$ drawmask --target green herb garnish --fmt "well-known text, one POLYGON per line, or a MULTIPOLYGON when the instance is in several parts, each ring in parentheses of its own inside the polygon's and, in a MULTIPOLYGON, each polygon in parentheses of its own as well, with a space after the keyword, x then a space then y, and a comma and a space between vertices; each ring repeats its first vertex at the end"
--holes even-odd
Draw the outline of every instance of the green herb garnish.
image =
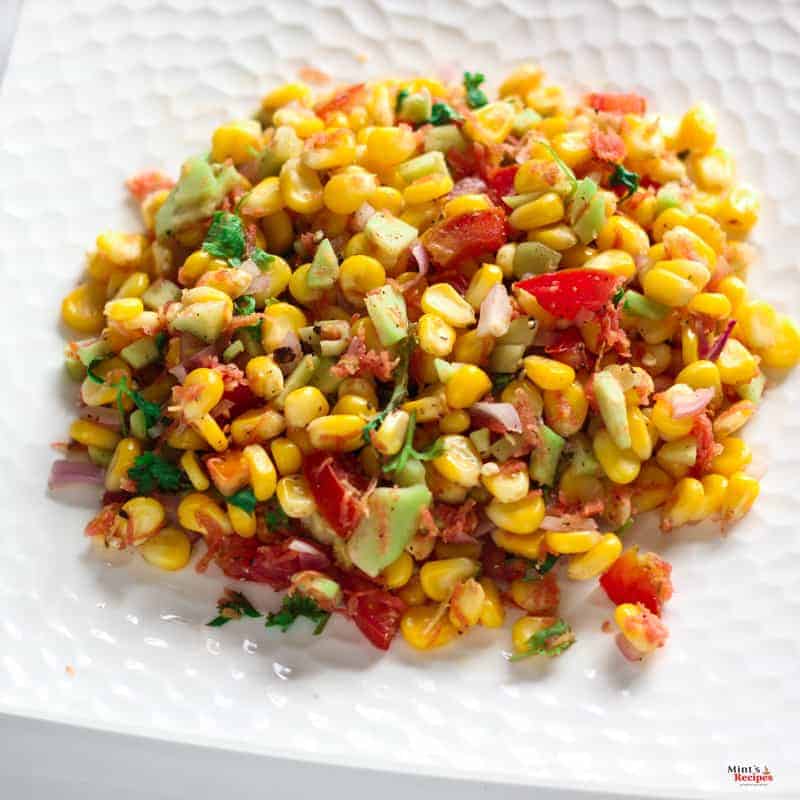
POLYGON ((163 357, 164 351, 167 346, 169 337, 165 331, 162 331, 155 335, 155 344, 161 356, 163 357))
POLYGON ((250 602, 243 594, 227 589, 226 595, 217 602, 218 616, 205 624, 210 627, 219 627, 226 624, 234 619, 238 619, 244 616, 252 618, 258 618, 264 616, 254 608, 250 602))
POLYGON ((538 580, 549 572, 554 567, 558 560, 559 556, 549 552, 542 562, 536 561, 529 562, 530 566, 521 580, 528 582, 538 580))
POLYGON ((526 651, 512 655, 510 661, 515 662, 533 655, 546 655, 551 657, 559 655, 570 647, 574 643, 575 638, 569 625, 560 618, 551 626, 535 633, 529 639, 526 651))
POLYGON ((421 461, 431 460, 438 457, 443 452, 444 446, 439 438, 430 446, 421 451, 416 450, 413 446, 413 440, 416 424, 416 414, 414 411, 410 416, 403 445, 400 451, 383 465, 383 472, 390 472, 401 471, 406 465, 407 461, 411 458, 421 461))
POLYGON ((397 93, 396 97, 395 112, 399 112, 405 99, 410 95, 410 90, 407 88, 401 88, 397 93))
POLYGON ((293 594, 284 596, 280 611, 268 613, 264 627, 278 626, 285 633, 298 617, 306 617, 317 624, 314 631, 314 635, 319 635, 322 631, 330 616, 330 612, 325 611, 310 597, 299 594, 293 594))
POLYGON ((414 340, 412 336, 408 336, 401 346, 400 361, 396 369, 397 379, 391 396, 384 409, 377 414, 363 429, 362 435, 366 444, 371 444, 371 432, 379 427, 388 414, 403 402, 408 393, 408 387, 410 356, 414 348, 414 340))
POLYGON ((270 501, 264 513, 264 518, 267 528, 271 531, 283 530, 288 526, 289 518, 277 502, 270 501))
POLYGON ((445 125, 461 118, 457 111, 446 103, 442 102, 437 102, 433 104, 429 121, 432 125, 437 126, 445 125))
POLYGON ((250 257, 256 265, 261 271, 268 271, 275 260, 276 256, 270 254, 258 247, 254 247, 251 253, 250 257))
POLYGON ((627 532, 631 528, 634 523, 634 519, 632 515, 617 529, 616 534, 617 536, 621 536, 627 532))
POLYGON ((622 301, 624 297, 626 292, 625 288, 621 285, 616 291, 612 297, 612 303, 615 307, 619 305, 622 301))
POLYGON ((167 461, 152 451, 147 451, 136 458, 134 464, 128 471, 128 477, 136 483, 138 494, 149 494, 157 488, 164 492, 174 493, 180 491, 186 484, 182 471, 178 466, 167 461))
POLYGON ((628 170, 621 164, 617 164, 613 173, 610 178, 610 186, 624 186, 628 191, 622 199, 622 201, 627 200, 636 192, 639 187, 640 181, 640 177, 638 173, 628 170))
POLYGON ((254 295, 244 295, 234 300, 234 315, 239 316, 245 316, 254 313, 256 308, 256 301, 254 295))
POLYGON ((240 218, 229 212, 218 211, 214 214, 203 244, 202 249, 214 257, 230 261, 236 260, 239 264, 245 252, 245 238, 244 229, 240 218))
POLYGON ((495 373, 491 375, 492 383, 492 393, 496 396, 500 394, 514 379, 516 373, 495 373))
POLYGON ((468 106, 473 109, 481 107, 488 103, 488 99, 485 93, 479 87, 485 80, 483 73, 476 73, 464 72, 463 79, 464 86, 466 90, 466 97, 468 106))
POLYGON ((226 498, 226 502, 242 509, 249 514, 253 513, 257 504, 257 500, 251 488, 245 488, 226 498))
POLYGON ((114 385, 118 392, 117 403, 121 409, 121 397, 126 394, 142 412, 145 419, 146 428, 149 429, 158 424, 161 418, 161 406, 157 403, 145 399, 143 395, 127 386, 127 379, 123 376, 118 383, 114 385))

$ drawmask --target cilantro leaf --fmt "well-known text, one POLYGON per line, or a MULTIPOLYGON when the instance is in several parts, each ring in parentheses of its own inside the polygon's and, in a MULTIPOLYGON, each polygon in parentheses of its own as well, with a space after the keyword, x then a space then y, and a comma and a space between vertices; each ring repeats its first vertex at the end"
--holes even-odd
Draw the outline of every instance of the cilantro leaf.
POLYGON ((87 367, 87 376, 94 382, 98 384, 104 384, 105 380, 94 372, 95 366, 105 360, 106 356, 103 356, 92 360, 87 367))
POLYGON ((529 562, 529 567, 522 579, 524 581, 529 582, 539 580, 545 575, 554 567, 558 560, 559 556, 549 552, 543 561, 533 561, 529 562))
POLYGON ((479 87, 484 82, 485 78, 482 73, 476 73, 464 72, 463 81, 466 92, 466 97, 468 106, 473 109, 481 107, 488 103, 488 99, 485 93, 479 87))
POLYGON ((155 342, 156 346, 159 351, 160 355, 163 356, 164 350, 168 343, 168 334, 164 331, 160 331, 155 337, 155 342))
POLYGON ((247 598, 242 593, 234 591, 230 589, 226 589, 226 593, 217 603, 218 616, 205 624, 210 627, 220 627, 235 619, 245 616, 252 618, 258 618, 264 616, 255 609, 247 598))
POLYGON ((146 427, 148 429, 158 424, 161 418, 161 406, 157 403, 147 400, 138 392, 127 387, 127 379, 124 377, 115 385, 118 391, 118 404, 120 404, 120 399, 123 394, 131 398, 135 404, 144 414, 146 427))
POLYGON ((634 517, 630 516, 616 531, 616 535, 620 536, 627 532, 631 528, 634 523, 634 517))
POLYGON ((441 126, 462 118, 451 106, 443 102, 437 102, 433 104, 429 121, 433 126, 441 126))
POLYGON ((261 271, 268 271, 275 260, 276 256, 270 254, 258 247, 254 247, 250 255, 252 260, 261 271))
POLYGON ((281 628, 282 632, 286 632, 298 617, 304 616, 317 624, 313 634, 318 636, 330 616, 330 612, 323 611, 312 598, 299 594, 293 594, 284 596, 280 611, 268 613, 264 627, 271 627, 276 626, 281 628))
POLYGON ((407 461, 411 458, 422 461, 431 460, 438 457, 443 451, 443 443, 439 438, 427 448, 421 451, 417 451, 413 446, 413 440, 416 424, 416 413, 412 412, 410 416, 403 444, 399 452, 390 459, 383 467, 383 472, 388 472, 401 471, 406 465, 407 461))
POLYGON ((562 619, 558 619, 554 624, 533 634, 528 641, 526 651, 511 656, 510 661, 518 661, 533 655, 546 655, 552 657, 560 654, 570 647, 574 642, 575 638, 569 625, 562 619))
POLYGON ((134 465, 128 471, 128 477, 136 483, 138 492, 142 494, 149 494, 157 488, 164 492, 176 493, 185 485, 183 474, 179 467, 167 461, 152 451, 147 451, 138 456, 135 460, 134 465))
POLYGON ((251 488, 245 488, 226 498, 227 503, 239 507, 249 514, 253 513, 257 504, 257 500, 251 488))
POLYGON ((203 244, 202 249, 214 257, 226 260, 241 259, 245 251, 245 236, 243 226, 240 218, 229 212, 218 211, 214 214, 203 244))
POLYGON ((410 95, 410 91, 407 87, 405 88, 401 88, 397 93, 396 97, 395 112, 399 112, 405 99, 410 95))
POLYGON ((626 291, 624 287, 620 286, 616 291, 612 297, 612 304, 617 307, 622 301, 626 291))
POLYGON ((362 436, 366 444, 371 444, 371 431, 376 430, 388 414, 403 402, 408 392, 409 366, 412 352, 414 348, 414 341, 412 336, 408 336, 404 341, 404 345, 400 353, 400 361, 395 370, 396 382, 390 398, 383 410, 378 413, 363 429, 362 436))
POLYGON ((639 189, 640 177, 638 173, 628 170, 621 164, 617 164, 613 173, 610 178, 610 186, 624 186, 628 191, 622 199, 623 201, 628 199, 639 189))
POLYGON ((264 513, 265 523, 269 531, 278 531, 287 528, 289 521, 288 517, 277 502, 270 501, 264 513))
POLYGON ((245 316, 254 313, 256 306, 255 296, 251 295, 244 295, 234 300, 234 314, 238 316, 245 316))
POLYGON ((496 396, 500 394, 515 378, 515 373, 495 373, 491 375, 492 383, 492 393, 496 396))

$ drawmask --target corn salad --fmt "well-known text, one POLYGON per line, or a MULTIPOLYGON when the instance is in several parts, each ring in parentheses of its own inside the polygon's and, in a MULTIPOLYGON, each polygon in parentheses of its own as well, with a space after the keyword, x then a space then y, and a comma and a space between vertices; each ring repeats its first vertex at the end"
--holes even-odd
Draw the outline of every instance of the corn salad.
MULTIPOLYGON (((80 335, 65 348, 67 372, 79 384, 80 416, 70 427, 70 452, 85 458, 56 462, 50 485, 92 481, 105 487, 100 513, 87 525, 87 534, 107 547, 136 549, 157 569, 218 566, 230 579, 262 582, 286 593, 281 610, 266 619, 284 630, 300 615, 323 627, 331 613, 345 614, 378 647, 386 650, 397 633, 420 651, 445 646, 475 626, 500 627, 514 610, 512 659, 564 653, 576 638, 559 611, 560 583, 598 579, 612 603, 621 654, 638 661, 663 645, 668 633, 661 616, 672 591, 669 563, 622 541, 636 515, 655 510, 665 532, 710 518, 730 526, 749 510, 760 492, 742 430, 761 402, 771 371, 789 369, 800 359, 800 330, 788 316, 749 294, 745 281, 754 250, 744 241, 759 217, 760 195, 737 175, 732 155, 718 140, 714 112, 700 103, 675 120, 649 112, 644 96, 595 92, 573 102, 534 65, 522 65, 506 77, 491 100, 478 72, 450 84, 433 77, 394 78, 318 91, 300 81, 275 87, 251 118, 231 120, 213 131, 208 154, 187 159, 176 181, 157 171, 139 173, 126 184, 142 212, 141 232, 102 232, 88 256, 84 278, 62 301, 62 320, 80 335)), ((229 591, 212 626, 259 613, 238 593, 229 591)))

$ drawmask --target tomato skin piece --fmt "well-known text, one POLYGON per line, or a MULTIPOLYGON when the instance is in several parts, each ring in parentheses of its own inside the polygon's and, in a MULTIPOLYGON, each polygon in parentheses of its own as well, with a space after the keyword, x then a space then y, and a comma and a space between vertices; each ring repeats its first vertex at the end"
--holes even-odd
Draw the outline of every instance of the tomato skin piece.
POLYGON ((499 167, 491 170, 486 182, 488 188, 487 192, 492 200, 496 204, 505 206, 502 199, 505 196, 514 194, 513 186, 515 176, 519 168, 517 164, 504 167, 499 167))
POLYGON ((624 552, 610 568, 600 577, 599 581, 609 598, 617 605, 625 603, 641 604, 654 614, 660 615, 663 605, 674 593, 670 577, 672 566, 653 552, 639 554, 638 547, 634 546, 624 552))
POLYGON ((582 310, 593 313, 601 310, 609 303, 621 280, 618 276, 604 271, 580 268, 532 276, 516 283, 515 287, 526 291, 533 295, 544 310, 561 319, 574 320, 582 310))
POLYGON ((361 101, 363 95, 365 95, 365 83, 359 83, 347 87, 326 102, 315 106, 314 110, 317 116, 324 119, 328 115, 334 112, 349 110, 352 106, 361 101))
POLYGON ((353 533, 364 513, 361 495, 367 487, 367 479, 356 467, 354 460, 343 455, 317 451, 306 456, 303 465, 304 474, 314 496, 318 510, 339 536, 345 540, 353 533))
POLYGON ((507 226, 505 213, 499 208, 468 212, 444 220, 428 229, 422 236, 422 241, 436 267, 442 270, 455 268, 466 260, 484 253, 495 252, 507 241, 507 226))
POLYGON ((633 93, 590 93, 587 98, 587 104, 597 111, 602 111, 614 113, 624 113, 643 114, 646 110, 646 99, 640 95, 633 93))
POLYGON ((406 605, 401 599, 382 589, 375 588, 362 591, 358 591, 351 594, 347 601, 347 613, 367 639, 377 648, 381 650, 388 650, 392 640, 398 632, 402 615, 406 609, 406 605))

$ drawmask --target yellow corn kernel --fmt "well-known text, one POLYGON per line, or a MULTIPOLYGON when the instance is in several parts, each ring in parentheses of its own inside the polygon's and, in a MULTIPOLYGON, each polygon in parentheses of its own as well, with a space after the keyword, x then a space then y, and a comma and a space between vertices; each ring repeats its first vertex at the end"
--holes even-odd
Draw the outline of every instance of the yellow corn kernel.
POLYGON ((272 122, 273 126, 278 127, 286 126, 291 127, 299 138, 306 139, 322 131, 325 126, 324 121, 317 116, 313 110, 293 105, 289 105, 278 109, 273 113, 272 122))
POLYGON ((128 297, 130 298, 115 299, 105 304, 104 311, 109 321, 118 322, 126 322, 131 320, 138 316, 145 310, 142 301, 137 297, 128 297))
POLYGON ((452 624, 459 630, 465 630, 469 627, 477 624, 480 620, 485 599, 484 590, 480 583, 472 577, 456 585, 453 591, 450 602, 449 617, 452 624))
POLYGON ((453 327, 466 327, 475 324, 475 314, 472 307, 455 289, 451 284, 439 283, 428 287, 424 292, 421 299, 422 310, 430 314, 436 314, 453 327))
POLYGON ((652 237, 655 242, 661 242, 665 233, 678 226, 687 226, 689 216, 682 210, 678 208, 672 207, 661 212, 652 224, 652 237))
POLYGON ((617 535, 609 532, 600 536, 596 544, 587 551, 570 559, 567 570, 568 577, 573 580, 586 580, 594 578, 608 570, 621 554, 622 550, 622 543, 617 535))
POLYGON ((358 415, 366 420, 375 415, 376 409, 364 397, 353 394, 348 395, 343 395, 334 406, 332 410, 332 414, 353 414, 358 415))
POLYGON ((255 120, 247 119, 233 121, 217 128, 212 137, 211 159, 220 164, 230 157, 235 165, 241 164, 257 155, 261 148, 261 125, 255 120))
POLYGON ((119 299, 126 298, 140 298, 148 288, 150 284, 150 279, 146 272, 132 272, 124 281, 116 293, 115 298, 119 299))
POLYGON ((735 385, 749 381, 758 373, 758 361, 754 355, 748 351, 746 347, 736 339, 729 338, 716 362, 723 384, 735 385))
POLYGON ((216 536, 220 534, 231 534, 233 530, 227 515, 217 503, 206 495, 198 492, 194 492, 185 496, 178 505, 177 514, 180 525, 186 529, 208 535, 216 536))
POLYGON ((387 589, 393 590, 405 586, 411 578, 414 570, 414 563, 413 559, 407 552, 403 552, 399 557, 382 571, 381 576, 387 589))
POLYGON ((616 607, 614 615, 615 621, 627 641, 640 653, 644 655, 653 651, 660 646, 658 641, 648 634, 648 629, 643 620, 647 611, 641 604, 624 603, 616 607))
POLYGON ((471 139, 486 145, 498 144, 504 141, 510 133, 516 114, 514 107, 508 103, 500 101, 489 103, 473 111, 467 119, 464 125, 464 131, 471 139))
POLYGON ((407 160, 415 153, 417 145, 413 131, 409 128, 403 127, 374 127, 366 138, 367 154, 369 161, 379 167, 394 166, 407 160))
POLYGON ((511 95, 515 95, 523 97, 532 91, 538 88, 544 76, 542 69, 536 65, 527 63, 516 67, 504 80, 500 86, 498 93, 501 98, 511 95))
POLYGON ((306 427, 311 445, 318 450, 337 451, 349 451, 358 448, 363 445, 362 433, 364 426, 364 421, 360 416, 347 414, 338 414, 326 416, 319 416, 311 421, 306 427))
POLYGON ((467 213, 490 209, 492 208, 492 204, 487 195, 483 194, 463 194, 447 201, 443 208, 443 212, 445 219, 467 213))
POLYGON ((356 157, 356 143, 354 133, 347 128, 341 127, 333 127, 313 136, 306 140, 304 150, 300 158, 302 163, 314 170, 328 170, 346 166, 352 164, 356 157))
POLYGON ((513 503, 523 499, 529 494, 530 484, 528 470, 524 468, 511 472, 500 470, 489 472, 488 468, 496 465, 487 464, 482 471, 482 483, 493 497, 501 503, 513 503))
POLYGON ((478 581, 484 592, 484 596, 479 621, 484 627, 493 628, 502 627, 505 620, 505 611, 499 591, 496 584, 491 578, 485 577, 481 577, 478 581))
POLYGON ((716 416, 713 422, 713 427, 714 435, 719 439, 723 439, 733 434, 743 427, 756 410, 756 405, 749 401, 743 400, 733 404, 727 409, 716 416))
POLYGON ((705 512, 705 495, 702 483, 698 479, 684 477, 677 482, 672 492, 662 508, 661 516, 663 529, 668 530, 693 522, 697 522, 702 519, 705 512))
POLYGON ((588 401, 582 383, 574 381, 562 390, 547 390, 542 394, 545 419, 549 427, 564 438, 576 433, 583 427, 588 411, 588 401))
POLYGON ((224 451, 228 446, 228 442, 226 437, 219 425, 209 413, 192 421, 192 425, 203 438, 212 448, 218 452, 224 451))
POLYGON ((439 428, 442 434, 455 434, 462 433, 469 429, 471 422, 470 415, 465 410, 455 410, 446 414, 439 422, 439 428))
POLYGON ((337 214, 348 215, 353 213, 368 199, 370 195, 377 187, 377 181, 373 174, 360 168, 351 167, 333 175, 325 185, 323 193, 323 200, 326 208, 337 214))
POLYGON ((271 356, 258 356, 249 360, 246 366, 246 374, 251 391, 257 396, 268 400, 278 395, 283 389, 284 381, 282 372, 271 356))
POLYGON ((298 472, 302 465, 302 452, 296 444, 288 439, 283 437, 273 440, 270 444, 270 449, 274 463, 281 476, 291 475, 298 472))
POLYGON ((280 434, 285 430, 286 424, 284 416, 273 408, 257 408, 241 413, 231 424, 231 436, 234 443, 240 445, 245 445, 251 443, 267 441, 280 434))
MULTIPOLYGON (((578 243, 577 237, 570 227, 565 224, 558 224, 553 226, 531 230, 526 237, 528 241, 538 242, 553 250, 560 252, 568 250, 575 247, 578 243)), ((498 262, 500 261, 498 252, 498 262)))
POLYGON ((457 637, 458 633, 446 614, 442 613, 439 607, 434 605, 416 605, 408 609, 404 614, 401 620, 400 630, 406 642, 416 649, 426 650, 445 645, 457 637))
POLYGON ((382 210, 390 212, 394 216, 399 216, 403 211, 405 207, 405 203, 402 192, 390 186, 378 186, 370 195, 367 202, 378 211, 382 210))
POLYGON ((386 274, 384 268, 377 259, 366 255, 353 255, 346 258, 341 264, 339 278, 339 282, 346 299, 354 305, 362 305, 365 293, 386 284, 386 274))
POLYGON ((485 298, 493 286, 502 282, 503 278, 502 268, 495 264, 485 263, 475 272, 465 293, 465 298, 470 305, 477 311, 485 298))
POLYGON ((436 200, 430 200, 407 206, 404 212, 401 214, 400 219, 407 224, 417 229, 421 232, 431 225, 438 218, 440 209, 436 200))
POLYGON ((545 542, 550 552, 557 554, 571 554, 584 553, 590 550, 600 541, 601 535, 598 531, 584 531, 548 532, 545 535, 545 542))
POLYGON ((262 108, 267 109, 275 109, 296 101, 302 105, 310 105, 312 98, 312 90, 308 85, 301 83, 295 82, 281 85, 272 90, 263 97, 261 101, 262 108))
POLYGON ((227 268, 227 263, 220 259, 212 258, 210 254, 203 250, 198 250, 188 255, 178 273, 178 280, 182 285, 187 286, 194 285, 198 279, 208 272, 227 268))
POLYGON ((688 435, 693 427, 694 422, 692 417, 681 418, 675 419, 672 415, 672 407, 667 397, 658 397, 652 411, 651 420, 659 434, 665 441, 671 441, 688 435))
POLYGON ((142 450, 140 443, 132 437, 120 439, 117 444, 106 471, 105 480, 105 488, 109 491, 120 491, 123 479, 127 479, 129 469, 134 466, 137 457, 141 454, 142 450))
POLYGON ((641 355, 641 364, 653 378, 664 372, 671 366, 672 356, 672 351, 669 345, 663 343, 658 344, 646 344, 641 355))
POLYGON ((706 266, 698 262, 685 259, 671 259, 657 262, 642 278, 642 286, 647 297, 670 307, 678 307, 685 306, 706 284, 710 277, 710 272, 706 266))
POLYGON ((189 373, 184 382, 185 387, 199 387, 200 391, 196 397, 182 404, 182 411, 185 418, 190 421, 197 419, 208 413, 219 403, 224 393, 224 384, 220 373, 216 370, 205 368, 197 368, 189 373))
MULTIPOLYGON (((527 92, 525 99, 526 105, 546 117, 539 125, 543 127, 546 122, 560 123, 559 127, 554 128, 557 132, 565 128, 568 121, 564 114, 557 114, 563 107, 565 102, 564 91, 562 87, 555 85, 540 86, 527 92)), ((553 136, 553 131, 553 126, 542 128, 546 135, 553 136)))
POLYGON ((759 494, 760 486, 758 481, 742 472, 736 472, 729 476, 722 507, 725 520, 730 523, 739 520, 749 511, 759 494))
POLYGON ((408 401, 403 404, 402 409, 410 414, 414 412, 418 423, 433 422, 441 418, 446 412, 446 405, 443 397, 437 396, 425 396, 412 401, 408 401))
POLYGON ((453 361, 478 365, 484 365, 494 347, 495 341, 492 336, 479 336, 476 329, 457 334, 453 352, 453 361))
POLYGON ((428 203, 447 194, 452 190, 454 183, 449 174, 433 173, 418 178, 403 189, 403 197, 406 204, 413 206, 428 203))
POLYGON ((292 518, 302 518, 308 516, 316 510, 316 505, 310 489, 304 477, 300 475, 283 476, 277 483, 276 494, 279 504, 286 515, 292 518))
POLYGON ((209 488, 210 482, 197 457, 195 452, 191 450, 186 450, 180 458, 180 466, 186 474, 195 490, 199 492, 203 492, 209 488))
POLYGON ((584 265, 585 268, 598 270, 609 272, 622 278, 627 281, 631 279, 636 273, 636 266, 632 255, 625 251, 620 249, 609 249, 601 252, 586 261, 584 265))
POLYGON ((284 416, 289 427, 305 428, 313 420, 326 415, 330 409, 329 404, 325 396, 318 388, 311 386, 306 386, 294 390, 286 396, 284 408, 284 416))
POLYGON ((541 415, 543 408, 543 399, 542 394, 537 387, 525 378, 521 378, 513 381, 507 385, 501 394, 501 401, 504 402, 514 403, 519 389, 525 393, 525 402, 531 407, 533 415, 541 415))
POLYGON ((272 352, 283 344, 287 333, 292 332, 296 333, 303 327, 307 326, 308 322, 306 316, 300 308, 287 302, 279 302, 269 305, 264 311, 261 342, 265 351, 272 352))
POLYGON ((706 103, 698 103, 687 111, 682 118, 679 127, 675 146, 677 151, 688 150, 699 153, 705 153, 713 147, 716 141, 716 118, 713 110, 706 103))
POLYGON ((542 556, 544 549, 544 534, 519 534, 511 533, 500 528, 496 528, 491 535, 493 540, 496 545, 507 552, 526 558, 534 560, 538 559, 542 556))
POLYGON ((308 284, 308 274, 311 267, 310 262, 299 266, 292 274, 289 281, 289 289, 292 296, 297 303, 307 306, 310 306, 322 299, 325 290, 312 288, 308 284))
POLYGON ((760 355, 765 365, 772 368, 785 369, 793 367, 800 361, 800 331, 794 321, 784 314, 778 313, 775 328, 775 340, 771 345, 762 349, 760 355))
POLYGON ((513 534, 524 535, 533 533, 537 531, 545 514, 545 507, 540 493, 532 492, 521 500, 509 503, 503 503, 494 498, 486 508, 486 513, 490 520, 500 528, 513 534))
POLYGON ((727 195, 723 197, 716 210, 716 218, 729 236, 742 237, 746 235, 757 222, 760 212, 760 197, 754 188, 748 184, 740 184, 729 191, 727 195))
POLYGON ((534 384, 543 389, 555 391, 564 390, 572 384, 575 379, 575 373, 571 366, 555 360, 539 356, 529 356, 522 360, 526 374, 534 384))
POLYGON ((429 598, 438 602, 448 601, 457 584, 474 576, 478 571, 479 566, 478 562, 467 558, 453 558, 425 562, 420 571, 420 579, 423 590, 429 598))
POLYGON ((292 221, 290 216, 284 209, 261 219, 261 228, 270 252, 273 253, 285 253, 291 245, 294 239, 294 234, 292 221))
POLYGON ((163 505, 152 497, 134 497, 123 505, 119 514, 126 520, 127 533, 134 545, 138 545, 157 532, 164 522, 165 518, 165 513, 163 505))
POLYGON ((69 326, 83 333, 98 333, 104 324, 103 306, 105 298, 104 286, 91 281, 79 285, 74 289, 63 299, 61 309, 63 321, 69 326))
POLYGON ((454 434, 444 436, 440 438, 443 450, 439 456, 432 460, 432 465, 439 474, 446 479, 464 488, 471 488, 479 484, 482 462, 480 456, 471 441, 465 436, 454 434))
POLYGON ((697 213, 688 217, 685 224, 687 228, 699 237, 718 255, 722 254, 726 247, 727 238, 725 233, 719 223, 713 218, 705 213, 697 213))
POLYGON ((460 409, 467 408, 479 400, 491 389, 492 383, 488 375, 480 368, 472 364, 464 364, 456 369, 448 379, 445 388, 445 394, 448 406, 453 409, 460 409))
POLYGON ((628 425, 631 441, 631 450, 641 461, 645 461, 651 457, 655 437, 651 432, 651 424, 649 420, 639 408, 635 407, 630 407, 627 412, 628 420, 628 425))
POLYGON ((337 389, 338 397, 340 398, 346 395, 357 395, 366 399, 371 406, 378 407, 378 400, 374 385, 369 379, 357 377, 355 378, 347 378, 342 381, 337 389))
POLYGON ((576 168, 586 163, 591 157, 591 152, 586 131, 576 130, 561 133, 553 137, 552 144, 553 148, 564 162, 571 168, 576 168))
POLYGON ((605 473, 615 484, 628 484, 635 480, 639 473, 641 466, 641 461, 632 450, 623 450, 618 448, 607 431, 603 428, 595 436, 593 442, 593 451, 605 473))
POLYGON ((402 409, 395 409, 387 415, 372 437, 372 444, 377 451, 387 456, 394 455, 400 451, 404 443, 410 421, 410 415, 402 409))
POLYGON ((155 228, 155 219, 158 212, 165 202, 171 192, 167 189, 160 189, 149 193, 140 203, 140 210, 142 218, 146 228, 149 232, 153 232, 155 228))
POLYGON ((174 449, 179 450, 202 450, 206 448, 207 443, 198 432, 188 427, 182 430, 178 428, 169 433, 166 440, 168 445, 174 449))
POLYGON ((187 565, 191 557, 191 543, 185 532, 175 527, 165 527, 139 545, 138 550, 148 563, 163 570, 170 571, 178 571, 187 565))
POLYGON ((512 627, 512 642, 515 652, 520 654, 528 652, 531 638, 537 633, 552 625, 556 620, 551 617, 540 617, 528 615, 518 618, 512 627))
POLYGON ((674 484, 672 478, 659 467, 651 462, 644 464, 634 486, 634 494, 633 503, 637 513, 643 513, 654 509, 663 504, 670 494, 674 484))
POLYGON ((398 590, 397 594, 404 603, 409 607, 425 605, 427 598, 422 588, 418 574, 413 574, 407 583, 398 590))
POLYGON ((695 437, 689 436, 664 443, 660 448, 655 459, 661 467, 676 479, 686 475, 690 467, 694 465, 697 457, 697 443, 695 437))
MULTIPOLYGON (((146 254, 148 242, 146 237, 140 234, 136 234, 117 232, 106 232, 100 234, 96 240, 98 254, 115 267, 125 270, 135 269, 141 266, 146 254)), ((96 277, 108 277, 106 275, 96 277)))
POLYGON ((323 206, 323 188, 317 173, 298 159, 294 157, 283 164, 280 174, 280 189, 284 205, 295 212, 308 215, 319 211, 323 206))
POLYGON ((547 192, 539 197, 515 209, 509 217, 509 221, 512 226, 520 230, 530 230, 539 228, 559 222, 564 217, 564 206, 561 197, 553 192, 547 192))
POLYGON ((778 317, 776 310, 768 303, 764 301, 751 301, 740 304, 736 311, 737 326, 737 334, 748 347, 755 349, 769 348, 775 342, 778 317))
POLYGON ((696 360, 683 368, 678 374, 675 379, 675 384, 685 384, 694 389, 705 388, 713 388, 717 396, 721 391, 721 380, 719 371, 715 362, 704 360, 696 360))
POLYGON ((256 534, 257 523, 255 514, 247 511, 235 505, 227 503, 226 508, 234 533, 243 538, 251 538, 256 534))
POLYGON ((709 474, 704 476, 701 480, 704 492, 704 506, 702 519, 710 518, 717 514, 721 509, 726 495, 728 484, 728 480, 725 476, 717 474, 709 474))
POLYGON ((735 164, 729 152, 719 147, 714 147, 706 152, 694 154, 687 160, 691 176, 699 188, 707 192, 721 192, 728 188, 733 181, 735 174, 735 164))
POLYGON ((287 431, 286 436, 292 443, 296 445, 304 456, 314 451, 314 448, 311 443, 306 429, 294 428, 287 431))
POLYGON ((704 314, 714 319, 725 319, 730 316, 732 309, 730 301, 723 293, 701 292, 694 297, 689 303, 687 307, 690 312, 704 314))
POLYGON ((94 447, 103 450, 113 451, 121 441, 121 437, 119 433, 103 425, 84 419, 77 419, 71 424, 69 433, 71 438, 75 441, 88 447, 94 447))
POLYGON ((419 345, 425 352, 437 357, 444 358, 452 351, 456 338, 456 333, 453 327, 436 314, 423 314, 418 321, 417 332, 419 345))
POLYGON ((244 448, 243 455, 249 471, 250 483, 257 501, 262 502, 268 500, 275 492, 277 477, 275 468, 265 449, 259 444, 251 444, 244 448))
POLYGON ((738 437, 728 436, 720 442, 723 449, 711 462, 711 470, 726 476, 730 476, 746 467, 752 461, 752 453, 745 441, 738 437))

